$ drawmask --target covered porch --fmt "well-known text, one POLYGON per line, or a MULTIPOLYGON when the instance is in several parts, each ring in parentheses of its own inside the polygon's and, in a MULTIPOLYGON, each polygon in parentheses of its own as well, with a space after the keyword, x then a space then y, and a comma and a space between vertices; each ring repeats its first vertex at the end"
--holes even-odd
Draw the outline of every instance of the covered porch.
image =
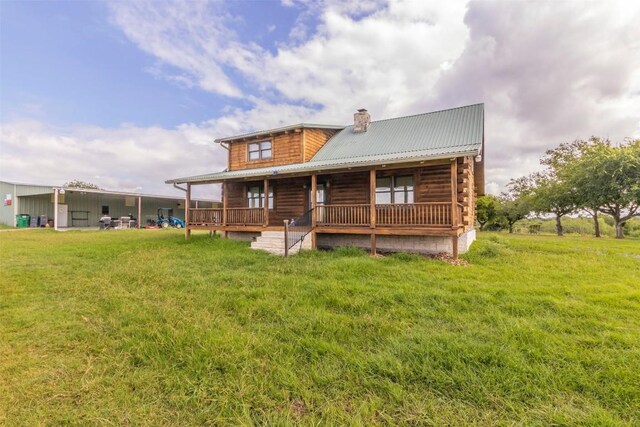
MULTIPOLYGON (((283 176, 275 175, 258 180, 254 178, 220 180, 223 203, 221 208, 189 208, 186 214, 187 221, 186 236, 193 230, 205 230, 220 231, 225 235, 229 232, 287 231, 296 238, 310 233, 312 247, 317 247, 317 234, 346 234, 369 235, 371 252, 376 252, 376 236, 385 235, 426 236, 449 236, 452 240, 452 246, 456 248, 456 239, 469 225, 471 213, 465 205, 473 189, 466 184, 471 163, 458 158, 398 167, 353 168, 332 172, 315 171, 307 175, 283 176)), ((187 198, 190 198, 192 185, 214 184, 216 182, 187 182, 187 198)))

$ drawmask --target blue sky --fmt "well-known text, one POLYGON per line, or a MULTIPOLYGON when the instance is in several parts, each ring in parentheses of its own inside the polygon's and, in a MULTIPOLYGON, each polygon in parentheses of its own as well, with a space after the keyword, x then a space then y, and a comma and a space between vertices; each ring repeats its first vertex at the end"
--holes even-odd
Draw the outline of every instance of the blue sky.
MULTIPOLYGON (((4 1, 0 2, 0 179, 57 184, 77 178, 114 189, 166 193, 174 191, 163 183, 165 179, 220 170, 226 166, 226 153, 211 143, 217 137, 300 122, 348 124, 356 108, 367 107, 375 120, 485 102, 488 191, 497 193, 510 179, 540 168, 538 160, 545 150, 565 141, 597 135, 619 140, 640 133, 640 5, 634 1, 522 2, 395 0, 362 0, 355 2, 333 0, 233 1, 53 1, 4 1)), ((203 190, 202 195, 216 196, 216 188, 203 190)))
MULTIPOLYGON (((107 4, 92 1, 46 2, 26 2, 8 1, 2 3, 2 75, 0 89, 3 96, 3 118, 35 116, 55 125, 87 123, 103 126, 117 126, 122 123, 131 123, 141 126, 159 125, 173 127, 186 122, 200 122, 219 114, 229 106, 244 106, 243 100, 230 98, 182 85, 172 84, 155 76, 152 70, 161 66, 155 57, 142 51, 129 41, 119 28, 110 22, 110 12, 107 4)), ((245 40, 259 42, 262 46, 275 51, 278 40, 285 40, 296 16, 295 8, 282 7, 276 2, 256 2, 231 3, 230 11, 241 14, 243 19, 237 23, 245 40)), ((236 84, 242 84, 241 79, 237 79, 236 84)))

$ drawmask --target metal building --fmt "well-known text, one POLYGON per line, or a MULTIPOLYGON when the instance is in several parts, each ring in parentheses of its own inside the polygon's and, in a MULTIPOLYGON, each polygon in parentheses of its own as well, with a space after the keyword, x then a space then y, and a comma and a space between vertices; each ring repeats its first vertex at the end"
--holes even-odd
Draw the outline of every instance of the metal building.
MULTIPOLYGON (((175 217, 184 218, 185 208, 185 199, 180 197, 102 190, 69 188, 47 185, 37 185, 0 181, 0 196, 2 200, 0 207, 0 223, 16 227, 18 214, 27 214, 33 217, 46 216, 48 225, 55 228, 98 227, 103 216, 108 216, 116 218, 130 215, 138 220, 138 224, 143 227, 151 221, 157 219, 158 208, 171 208, 175 217)), ((215 208, 220 203, 209 200, 191 200, 191 208, 215 208)))

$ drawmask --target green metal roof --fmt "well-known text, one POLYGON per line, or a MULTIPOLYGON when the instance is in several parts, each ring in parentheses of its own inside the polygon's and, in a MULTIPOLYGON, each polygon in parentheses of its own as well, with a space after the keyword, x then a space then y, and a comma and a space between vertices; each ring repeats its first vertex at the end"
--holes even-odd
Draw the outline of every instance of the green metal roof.
POLYGON ((371 122, 367 132, 353 133, 353 126, 347 126, 328 141, 309 162, 242 170, 227 171, 169 180, 166 183, 177 183, 219 181, 238 178, 262 177, 271 175, 288 174, 385 164, 394 164, 415 161, 429 160, 480 154, 482 147, 484 118, 483 103, 468 106, 417 115, 371 122))
POLYGON ((483 103, 469 106, 429 113, 372 122, 366 132, 354 133, 353 126, 348 126, 328 141, 311 160, 312 162, 341 161, 348 159, 355 161, 362 161, 373 159, 382 161, 401 158, 407 158, 445 152, 449 153, 466 152, 480 149, 482 143, 483 125, 483 103))

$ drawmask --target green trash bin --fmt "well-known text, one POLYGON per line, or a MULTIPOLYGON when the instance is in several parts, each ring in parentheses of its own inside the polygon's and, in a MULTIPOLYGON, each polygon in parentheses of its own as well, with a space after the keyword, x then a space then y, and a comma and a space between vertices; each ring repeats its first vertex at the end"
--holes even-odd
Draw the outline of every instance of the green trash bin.
POLYGON ((19 214, 17 215, 16 216, 16 225, 18 228, 22 228, 29 227, 30 223, 30 215, 28 214, 19 214))

